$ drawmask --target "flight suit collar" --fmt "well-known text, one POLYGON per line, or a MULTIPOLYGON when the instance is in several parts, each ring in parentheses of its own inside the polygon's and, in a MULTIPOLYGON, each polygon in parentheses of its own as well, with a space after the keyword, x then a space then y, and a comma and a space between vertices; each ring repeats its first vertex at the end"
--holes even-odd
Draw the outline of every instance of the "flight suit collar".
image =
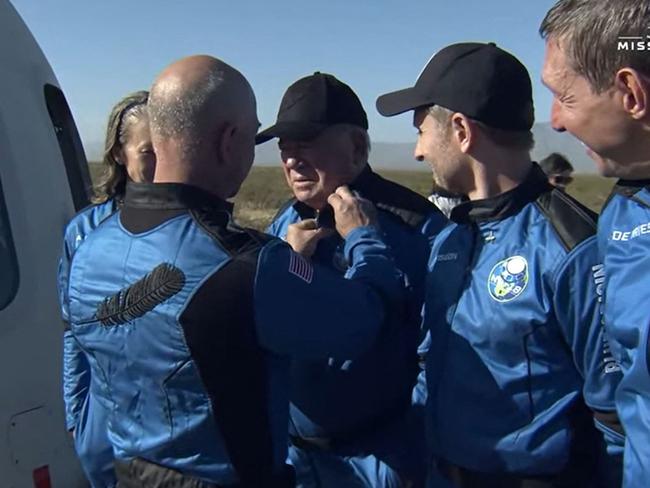
POLYGON ((617 193, 626 197, 631 197, 642 189, 645 188, 650 189, 650 179, 636 180, 629 180, 619 179, 611 192, 617 193))
MULTIPOLYGON (((352 190, 356 191, 365 198, 369 198, 365 194, 367 191, 373 184, 376 178, 375 174, 371 169, 369 165, 366 165, 362 171, 353 182, 348 185, 352 190)), ((317 218, 318 211, 304 203, 296 200, 293 204, 293 207, 302 220, 306 219, 317 218)))
MULTIPOLYGON (((385 179, 373 171, 370 165, 366 164, 361 172, 348 186, 362 197, 370 201, 379 209, 390 213, 402 220, 405 224, 416 227, 425 219, 440 211, 423 197, 396 183, 385 179)), ((302 202, 294 201, 293 208, 303 220, 317 217, 318 212, 302 202)))
POLYGON ((537 164, 533 162, 533 167, 523 182, 511 190, 491 198, 463 202, 453 209, 450 219, 455 222, 463 224, 502 220, 516 214, 528 204, 534 201, 543 193, 549 191, 553 188, 548 181, 545 174, 537 164))
POLYGON ((224 211, 231 214, 233 210, 233 204, 214 195, 196 186, 179 183, 138 183, 128 182, 126 189, 126 194, 124 200, 124 205, 132 208, 168 210, 206 208, 224 211))

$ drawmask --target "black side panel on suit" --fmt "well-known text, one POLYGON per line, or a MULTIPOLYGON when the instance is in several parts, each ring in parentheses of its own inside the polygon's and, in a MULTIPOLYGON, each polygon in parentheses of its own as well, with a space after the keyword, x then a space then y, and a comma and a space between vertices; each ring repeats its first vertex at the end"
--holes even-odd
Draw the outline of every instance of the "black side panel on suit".
POLYGON ((597 224, 597 214, 563 192, 553 188, 551 191, 542 193, 536 200, 536 204, 547 218, 553 226, 557 234, 567 251, 571 250, 586 239, 596 234, 597 224))
POLYGON ((223 214, 194 210, 192 214, 198 224, 216 240, 232 256, 231 260, 205 282, 195 294, 180 318, 188 346, 210 397, 216 421, 224 438, 229 455, 243 486, 282 486, 283 482, 273 475, 273 449, 270 420, 268 416, 268 376, 266 354, 258 345, 254 316, 254 283, 259 251, 270 238, 266 235, 231 225, 223 225, 223 214))

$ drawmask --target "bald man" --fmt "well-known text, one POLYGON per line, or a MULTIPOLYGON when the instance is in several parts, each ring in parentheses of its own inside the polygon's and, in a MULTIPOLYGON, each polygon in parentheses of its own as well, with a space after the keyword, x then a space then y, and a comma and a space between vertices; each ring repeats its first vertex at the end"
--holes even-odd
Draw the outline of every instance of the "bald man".
POLYGON ((152 86, 149 103, 152 139, 158 161, 153 183, 128 186, 123 208, 101 224, 78 249, 71 264, 68 286, 71 330, 90 358, 93 382, 91 392, 110 410, 109 435, 115 451, 118 487, 294 487, 293 469, 286 465, 287 447, 289 360, 292 356, 317 359, 358 357, 371 345, 390 306, 404 306, 402 278, 378 232, 373 207, 342 186, 328 199, 335 211, 336 229, 346 241, 345 254, 352 265, 346 279, 313 265, 281 241, 232 223, 232 205, 225 200, 235 195, 251 167, 258 124, 254 92, 241 73, 216 58, 195 55, 177 62, 165 69, 152 86), (328 290, 327 302, 334 300, 336 307, 326 306, 323 290, 328 290))

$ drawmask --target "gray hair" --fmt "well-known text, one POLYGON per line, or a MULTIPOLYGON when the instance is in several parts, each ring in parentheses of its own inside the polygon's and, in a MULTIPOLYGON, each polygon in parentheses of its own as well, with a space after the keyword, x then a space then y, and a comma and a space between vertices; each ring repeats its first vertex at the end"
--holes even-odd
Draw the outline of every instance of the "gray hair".
POLYGON ((571 67, 576 73, 586 78, 596 93, 601 93, 613 85, 616 72, 625 67, 633 68, 646 76, 650 76, 650 55, 646 41, 646 34, 650 25, 650 2, 645 0, 559 0, 549 11, 542 22, 539 31, 543 39, 559 42, 565 50, 571 67), (644 50, 621 48, 621 36, 643 36, 644 50))
POLYGON ((144 119, 148 118, 148 108, 146 102, 129 107, 122 116, 121 124, 119 125, 118 138, 119 143, 122 147, 128 141, 128 132, 131 125, 135 122, 144 119))
POLYGON ((449 123, 454 112, 444 107, 438 105, 434 105, 427 108, 427 112, 437 123, 439 127, 443 130, 445 135, 448 134, 450 128, 449 123))
POLYGON ((210 70, 200 83, 195 83, 191 90, 179 91, 177 87, 171 86, 153 87, 148 104, 151 132, 162 138, 177 138, 180 142, 183 153, 188 156, 194 153, 201 144, 204 138, 205 127, 202 123, 207 112, 214 108, 208 101, 219 89, 225 78, 224 70, 210 70))
MULTIPOLYGON (((501 129, 490 126, 480 121, 467 117, 479 126, 489 139, 497 145, 505 148, 517 150, 531 151, 534 145, 534 136, 531 130, 523 131, 514 131, 501 129)), ((427 111, 443 130, 445 135, 449 134, 451 117, 455 112, 439 105, 428 106, 427 111)))
POLYGON ((347 133, 354 132, 359 133, 362 137, 364 142, 364 146, 362 149, 362 163, 368 162, 369 155, 371 150, 371 141, 369 136, 368 131, 357 125, 351 124, 341 123, 332 126, 328 129, 336 133, 347 133))

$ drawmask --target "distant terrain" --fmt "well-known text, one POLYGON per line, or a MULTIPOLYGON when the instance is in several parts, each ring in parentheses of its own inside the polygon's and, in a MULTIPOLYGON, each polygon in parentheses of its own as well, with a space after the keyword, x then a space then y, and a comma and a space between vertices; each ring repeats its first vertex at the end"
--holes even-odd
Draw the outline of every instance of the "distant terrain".
MULTIPOLYGON (((569 134, 556 132, 551 128, 549 123, 536 123, 533 129, 536 143, 533 152, 533 159, 540 160, 552 152, 559 152, 565 155, 572 163, 578 173, 595 173, 594 165, 587 155, 583 146, 569 134)), ((415 132, 413 141, 401 143, 372 142, 371 160, 372 167, 399 170, 418 170, 422 171, 427 169, 423 164, 414 160, 413 153, 415 138, 415 132)), ((279 156, 277 146, 274 140, 256 147, 256 166, 273 166, 279 164, 279 156)), ((90 141, 84 145, 89 159, 94 161, 101 158, 102 142, 90 141)))
MULTIPOLYGON (((549 123, 539 123, 534 125, 533 132, 536 140, 532 155, 534 160, 540 160, 552 152, 558 152, 564 154, 572 163, 578 173, 595 173, 595 167, 581 143, 567 133, 558 133, 551 128, 549 123)), ((372 167, 399 170, 427 170, 426 166, 414 159, 413 154, 415 139, 415 134, 412 142, 398 143, 373 142, 370 158, 372 167)), ((277 144, 272 141, 257 147, 256 158, 256 165, 278 164, 279 160, 277 144)))
MULTIPOLYGON (((280 206, 290 198, 290 193, 287 187, 280 167, 255 166, 235 199, 235 218, 243 225, 263 229, 268 225, 280 206)), ((596 175, 584 174, 578 174, 574 183, 568 188, 570 193, 594 210, 598 212, 606 199, 613 184, 613 180, 603 178, 596 175)), ((384 176, 406 186, 423 195, 427 196, 431 185, 431 174, 426 171, 404 171, 382 169, 378 171, 384 176)), ((90 163, 91 173, 95 178, 100 170, 100 165, 90 163)))

